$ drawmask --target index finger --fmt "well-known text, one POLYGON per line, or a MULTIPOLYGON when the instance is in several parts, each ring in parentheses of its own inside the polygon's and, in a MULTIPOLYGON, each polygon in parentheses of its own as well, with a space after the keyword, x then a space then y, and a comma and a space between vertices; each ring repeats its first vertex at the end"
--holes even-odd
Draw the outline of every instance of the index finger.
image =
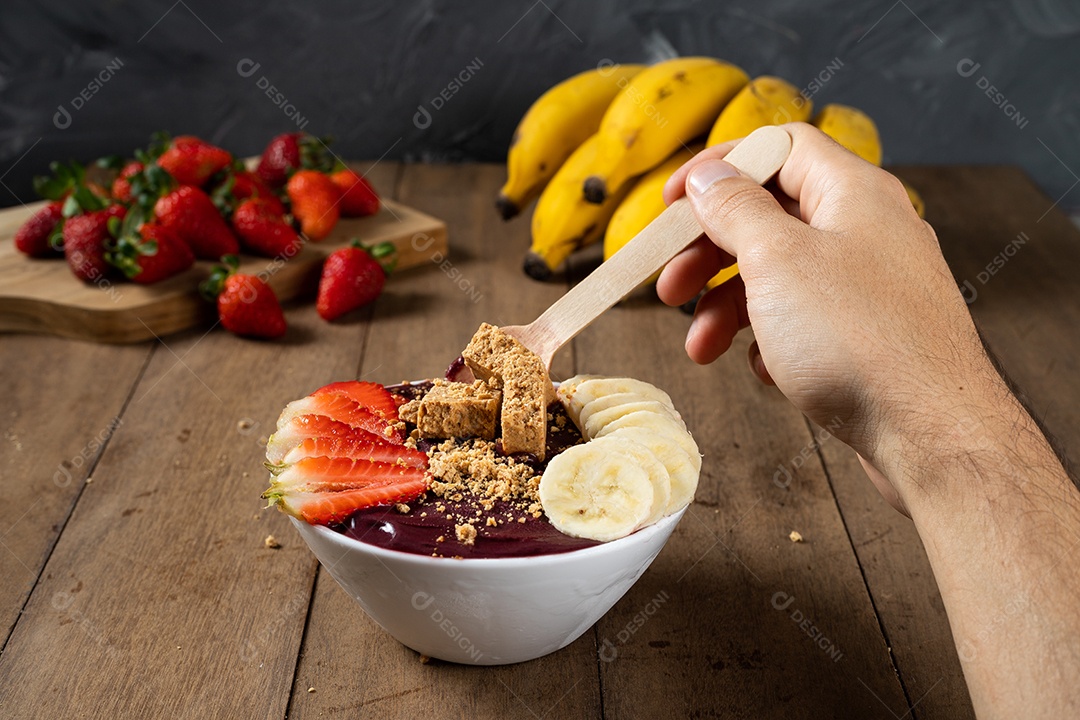
MULTIPOLYGON (((792 137, 791 153, 776 177, 775 182, 782 193, 797 202, 799 210, 797 217, 814 227, 831 230, 831 217, 817 217, 817 211, 825 199, 835 194, 844 193, 851 182, 856 182, 872 173, 888 174, 850 152, 815 127, 806 123, 789 123, 782 126, 792 137)), ((711 147, 697 154, 675 172, 665 185, 663 196, 665 202, 669 204, 685 194, 686 178, 695 166, 707 160, 723 159, 741 140, 735 140, 711 147)))

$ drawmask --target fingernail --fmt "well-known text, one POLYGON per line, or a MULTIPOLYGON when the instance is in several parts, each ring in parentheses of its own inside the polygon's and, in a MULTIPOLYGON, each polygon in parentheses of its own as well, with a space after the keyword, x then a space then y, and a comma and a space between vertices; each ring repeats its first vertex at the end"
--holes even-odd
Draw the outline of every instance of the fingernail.
POLYGON ((722 160, 711 160, 701 163, 693 168, 687 179, 687 189, 693 193, 699 195, 706 193, 714 184, 723 179, 738 176, 739 172, 734 166, 722 160))
POLYGON ((684 343, 684 347, 689 355, 689 348, 696 333, 698 328, 698 321, 695 317, 691 322, 690 326, 688 329, 686 339, 684 343))

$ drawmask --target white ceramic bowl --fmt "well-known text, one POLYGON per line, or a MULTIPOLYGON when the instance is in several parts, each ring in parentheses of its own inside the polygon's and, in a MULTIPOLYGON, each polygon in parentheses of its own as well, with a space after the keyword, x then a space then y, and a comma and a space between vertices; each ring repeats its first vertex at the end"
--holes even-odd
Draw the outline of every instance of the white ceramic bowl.
POLYGON ((579 637, 616 603, 651 564, 685 512, 686 508, 622 539, 566 553, 518 558, 467 559, 436 558, 386 549, 360 542, 329 529, 290 519, 324 567, 376 623, 403 644, 423 654, 446 661, 478 665, 510 664, 534 659, 563 648, 579 637))

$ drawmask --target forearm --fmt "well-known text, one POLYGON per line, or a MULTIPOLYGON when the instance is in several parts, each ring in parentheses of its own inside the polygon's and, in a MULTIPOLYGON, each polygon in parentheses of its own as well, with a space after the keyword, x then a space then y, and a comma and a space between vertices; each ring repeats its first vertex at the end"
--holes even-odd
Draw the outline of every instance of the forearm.
POLYGON ((1037 425, 1002 383, 984 398, 985 402, 960 407, 926 444, 922 462, 905 464, 905 501, 926 548, 945 605, 974 704, 980 717, 1080 717, 1080 496, 1037 425))

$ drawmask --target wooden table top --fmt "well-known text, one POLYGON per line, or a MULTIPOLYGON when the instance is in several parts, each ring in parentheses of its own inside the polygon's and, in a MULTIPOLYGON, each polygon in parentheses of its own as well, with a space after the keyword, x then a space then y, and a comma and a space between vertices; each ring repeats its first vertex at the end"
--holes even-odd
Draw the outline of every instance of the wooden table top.
MULTIPOLYGON (((375 625, 320 567, 281 513, 261 510, 263 444, 283 404, 329 381, 357 377, 388 383, 440 373, 482 320, 504 325, 528 321, 565 291, 567 278, 543 285, 523 277, 519 261, 528 242, 528 221, 501 223, 491 205, 504 174, 501 166, 382 165, 372 175, 386 194, 449 222, 452 252, 449 262, 395 276, 376 306, 336 325, 323 323, 310 302, 286 309, 291 329, 283 342, 263 343, 198 330, 139 345, 102 346, 41 336, 0 335, 2 409, 0 539, 0 716, 173 718, 426 717, 506 718, 762 717, 961 718, 973 715, 941 600, 913 525, 883 503, 848 449, 806 421, 776 390, 758 385, 745 367, 746 336, 717 364, 697 368, 681 351, 689 318, 642 293, 609 312, 556 359, 557 378, 580 371, 641 377, 669 391, 705 453, 698 498, 651 569, 597 625, 564 650, 527 664, 484 668, 424 663, 375 625), (283 547, 269 550, 263 540, 272 533, 283 547)), ((915 167, 895 169, 925 195, 930 219, 990 347, 1072 458, 1080 457, 1080 287, 1080 233, 1019 170, 1009 167, 915 167)), ((594 266, 596 253, 573 262, 569 282, 594 266)))

